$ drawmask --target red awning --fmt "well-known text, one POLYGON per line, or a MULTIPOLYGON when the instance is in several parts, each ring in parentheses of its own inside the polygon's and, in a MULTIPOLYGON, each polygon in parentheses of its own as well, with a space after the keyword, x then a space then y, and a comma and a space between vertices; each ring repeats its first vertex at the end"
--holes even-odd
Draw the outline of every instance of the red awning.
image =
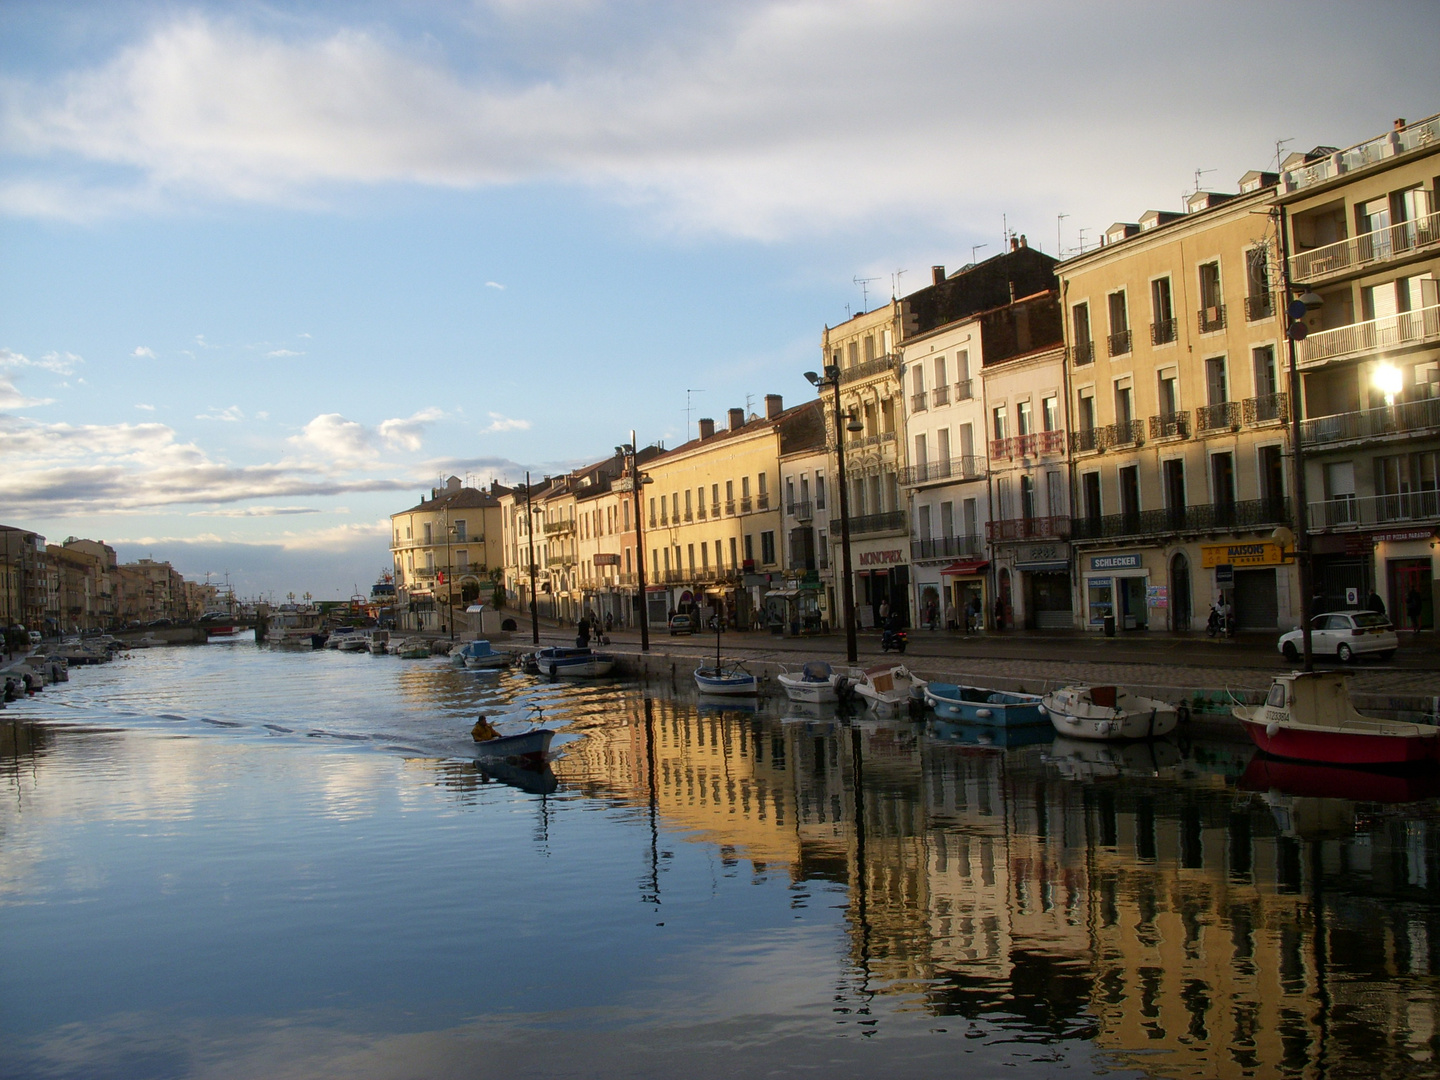
POLYGON ((962 576, 980 574, 988 565, 988 560, 980 559, 959 560, 940 570, 942 575, 962 576))

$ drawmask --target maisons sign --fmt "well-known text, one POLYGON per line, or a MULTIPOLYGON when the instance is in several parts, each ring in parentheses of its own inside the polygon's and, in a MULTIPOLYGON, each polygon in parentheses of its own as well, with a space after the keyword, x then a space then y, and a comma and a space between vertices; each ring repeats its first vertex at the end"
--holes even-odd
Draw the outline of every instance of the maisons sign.
POLYGON ((1278 544, 1269 542, 1202 545, 1202 567, 1207 568, 1229 565, 1238 567, 1255 566, 1273 566, 1291 561, 1289 552, 1278 544))

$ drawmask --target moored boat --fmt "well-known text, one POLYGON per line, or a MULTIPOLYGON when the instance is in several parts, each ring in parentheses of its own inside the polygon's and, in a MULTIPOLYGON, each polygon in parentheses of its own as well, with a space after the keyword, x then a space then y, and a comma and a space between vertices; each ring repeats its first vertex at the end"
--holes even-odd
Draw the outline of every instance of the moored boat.
POLYGON ((815 704, 834 703, 838 700, 834 685, 834 672, 827 662, 815 660, 806 662, 798 673, 783 669, 777 678, 791 701, 815 704))
POLYGON ((758 694, 758 678, 745 670, 739 661, 728 661, 718 665, 706 663, 696 668, 694 675, 695 682, 700 693, 708 695, 739 696, 754 696, 758 694))
POLYGON ((924 696, 927 703, 942 719, 994 727, 1017 727, 1049 724, 1042 706, 1042 697, 1038 695, 993 690, 974 686, 930 682, 925 685, 924 696))
POLYGON ((1141 739, 1166 735, 1176 728, 1178 714, 1176 707, 1160 700, 1133 694, 1123 688, 1110 685, 1071 685, 1043 696, 1043 705, 1055 729, 1059 734, 1077 738, 1101 740, 1141 739))
POLYGON ((432 654, 430 642, 424 639, 414 638, 403 640, 393 646, 391 652, 402 659, 421 659, 430 657, 432 654))
POLYGON ((389 650, 390 636, 388 630, 380 629, 374 629, 367 634, 367 647, 372 655, 386 655, 389 650))
POLYGON ((836 689, 844 694, 838 678, 846 678, 848 687, 879 715, 886 716, 910 709, 912 701, 923 704, 925 681, 915 676, 903 664, 893 663, 880 665, 866 669, 854 669, 847 675, 838 676, 836 689))
POLYGON ((602 677, 609 674, 615 663, 614 655, 595 652, 589 648, 567 647, 552 647, 536 651, 533 655, 535 667, 538 673, 552 677, 587 678, 602 677))
POLYGON ((508 667, 514 658, 508 653, 495 650, 488 640, 478 639, 455 646, 450 652, 451 664, 472 669, 496 669, 508 667))
POLYGON ((1232 711, 1260 750, 1280 758, 1337 765, 1397 766, 1436 762, 1440 755, 1440 727, 1428 724, 1390 720, 1358 714, 1351 701, 1345 676, 1339 672, 1296 672, 1275 677, 1265 703, 1257 706, 1235 706, 1232 711))
POLYGON ((363 632, 360 628, 353 626, 339 626, 330 631, 326 644, 326 648, 338 650, 343 642, 352 638, 363 638, 363 632))

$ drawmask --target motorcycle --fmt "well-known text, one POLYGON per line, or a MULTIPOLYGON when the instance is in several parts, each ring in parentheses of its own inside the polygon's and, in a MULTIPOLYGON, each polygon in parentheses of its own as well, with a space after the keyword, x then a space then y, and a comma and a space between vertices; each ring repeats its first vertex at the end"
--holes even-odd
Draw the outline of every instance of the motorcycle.
POLYGON ((892 648, 903 654, 908 643, 908 635, 904 629, 898 629, 892 630, 888 628, 882 631, 881 644, 882 652, 888 652, 892 648))
POLYGON ((1212 604, 1207 622, 1207 633, 1211 638, 1222 635, 1231 638, 1235 632, 1235 621, 1233 615, 1227 613, 1222 613, 1216 605, 1212 604))

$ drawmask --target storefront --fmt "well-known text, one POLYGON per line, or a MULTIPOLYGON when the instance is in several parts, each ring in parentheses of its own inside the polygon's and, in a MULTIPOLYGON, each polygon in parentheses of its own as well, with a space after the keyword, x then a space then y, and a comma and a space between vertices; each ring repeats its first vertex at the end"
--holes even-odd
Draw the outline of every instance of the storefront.
POLYGON ((1250 630, 1275 629, 1281 625, 1282 607, 1288 615, 1288 575, 1282 575, 1282 568, 1293 566, 1293 553, 1272 541, 1201 545, 1202 568, 1211 571, 1213 594, 1229 605, 1238 628, 1250 630), (1285 596, 1282 604, 1282 584, 1285 596))
POLYGON ((986 584, 986 573, 989 563, 982 558, 955 561, 941 570, 941 579, 944 586, 942 612, 947 607, 952 612, 958 629, 965 629, 967 616, 969 611, 970 626, 983 625, 988 606, 988 590, 986 584))
POLYGON ((910 596, 910 568, 903 549, 898 547, 860 546, 852 543, 852 563, 855 574, 855 599, 857 622, 860 628, 872 628, 880 626, 882 610, 900 616, 900 626, 911 627, 910 596))
POLYGON ((1434 529, 1414 529, 1376 533, 1370 539, 1374 542, 1376 565, 1384 568, 1383 594, 1390 619, 1398 628, 1415 629, 1416 618, 1413 608, 1417 599, 1419 629, 1431 630, 1435 629, 1435 598, 1437 541, 1434 529))
POLYGON ((1114 615, 1117 630, 1143 630, 1149 627, 1148 595, 1149 573, 1140 552, 1089 555, 1082 586, 1087 628, 1098 630, 1103 629, 1106 615, 1114 615))
POLYGON ((1073 595, 1069 544, 1057 540, 1048 542, 1025 544, 1015 550, 1013 568, 1020 576, 1020 593, 1022 609, 1016 613, 1016 621, 1031 629, 1065 629, 1074 626, 1073 595))

